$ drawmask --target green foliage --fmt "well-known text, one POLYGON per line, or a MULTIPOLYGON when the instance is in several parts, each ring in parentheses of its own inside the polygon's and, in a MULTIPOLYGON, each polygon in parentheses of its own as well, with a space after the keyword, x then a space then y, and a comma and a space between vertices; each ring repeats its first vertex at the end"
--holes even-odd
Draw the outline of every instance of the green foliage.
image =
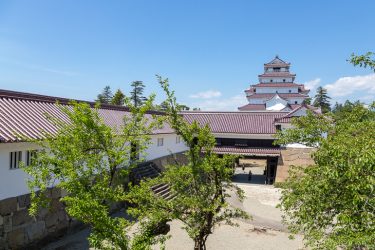
POLYGON ((133 224, 123 217, 110 217, 110 206, 125 200, 126 194, 124 184, 130 169, 138 162, 130 161, 132 155, 142 152, 148 145, 153 127, 156 126, 157 120, 150 120, 145 114, 150 107, 154 98, 153 95, 144 106, 135 108, 128 99, 124 100, 130 108, 132 114, 124 117, 124 124, 120 127, 108 127, 99 116, 97 108, 91 108, 87 103, 73 103, 69 106, 60 107, 66 118, 48 117, 59 130, 54 134, 45 134, 45 140, 37 142, 42 149, 36 155, 30 166, 25 166, 24 169, 31 177, 28 182, 32 195, 32 202, 30 213, 35 215, 40 207, 48 204, 48 200, 45 194, 48 187, 55 186, 66 191, 67 195, 60 200, 65 203, 69 215, 91 226, 92 230, 89 240, 93 247, 101 249, 128 249, 130 240, 126 230, 133 224), (132 143, 139 145, 138 152, 131 152, 132 143))
POLYGON ((320 145, 313 155, 315 165, 304 168, 300 167, 295 167, 291 169, 288 180, 283 185, 282 197, 280 206, 285 213, 284 220, 293 234, 304 233, 305 245, 315 249, 375 249, 375 131, 375 102, 369 110, 361 105, 355 105, 349 110, 342 110, 339 119, 329 113, 327 118, 309 115, 293 121, 295 128, 278 134, 279 142, 283 143, 294 142, 300 142, 310 145, 320 145), (326 133, 325 137, 319 133, 326 133))
POLYGON ((303 104, 311 105, 311 103, 312 99, 310 97, 306 98, 303 102, 303 104))
MULTIPOLYGON (((158 106, 157 104, 154 108, 156 110, 162 111, 166 111, 168 109, 168 105, 167 101, 165 101, 161 102, 158 106)), ((179 109, 177 110, 186 111, 190 110, 190 107, 187 106, 183 104, 177 104, 177 106, 175 106, 179 109)))
POLYGON ((141 106, 146 100, 147 102, 147 98, 143 96, 143 94, 145 86, 143 82, 141 81, 133 81, 131 84, 132 90, 130 93, 130 98, 134 106, 137 107, 141 106))
POLYGON ((134 187, 130 195, 130 199, 138 206, 131 210, 132 214, 140 219, 144 224, 144 228, 140 231, 147 229, 148 222, 165 221, 176 219, 181 221, 190 238, 194 240, 195 244, 195 249, 205 249, 205 243, 208 237, 219 223, 226 223, 230 225, 235 225, 232 220, 234 218, 248 218, 248 215, 242 210, 230 207, 226 200, 230 196, 230 192, 235 193, 241 200, 243 197, 243 191, 231 182, 233 160, 235 159, 231 156, 220 157, 212 151, 215 144, 215 139, 208 126, 201 126, 195 122, 190 125, 178 114, 179 109, 173 91, 170 91, 168 81, 157 77, 167 96, 166 104, 167 121, 182 138, 189 148, 186 154, 188 160, 187 164, 176 164, 167 166, 165 170, 159 178, 141 182, 140 187, 134 187), (171 199, 165 199, 162 197, 154 194, 150 188, 158 184, 168 184, 171 192, 171 199))
POLYGON ((331 110, 330 105, 329 99, 331 99, 327 94, 327 90, 321 86, 317 88, 315 97, 314 98, 313 106, 318 107, 320 107, 322 111, 322 113, 326 113, 330 111, 331 110))
POLYGON ((124 104, 125 95, 124 95, 120 89, 118 89, 113 97, 110 102, 113 105, 123 106, 124 104))
POLYGON ((183 104, 178 104, 178 109, 182 111, 186 111, 190 110, 190 107, 187 106, 183 104))
POLYGON ((105 86, 105 87, 102 92, 102 93, 97 96, 97 98, 96 102, 100 103, 101 104, 110 104, 111 101, 113 96, 112 92, 110 88, 110 86, 105 86))
POLYGON ((293 129, 281 130, 277 131, 275 144, 284 145, 297 142, 310 147, 317 147, 325 139, 325 135, 332 129, 332 120, 329 116, 318 115, 309 111, 308 111, 306 116, 304 116, 297 118, 293 118, 291 122, 293 129))
POLYGON ((339 120, 345 118, 345 115, 351 112, 358 106, 363 106, 364 104, 358 101, 354 102, 350 102, 348 99, 344 104, 341 104, 336 102, 332 111, 335 120, 339 120))
POLYGON ((373 58, 375 55, 375 53, 373 52, 367 52, 366 54, 357 56, 353 53, 350 58, 349 61, 351 63, 355 66, 358 66, 366 68, 368 67, 375 72, 375 58, 373 58))

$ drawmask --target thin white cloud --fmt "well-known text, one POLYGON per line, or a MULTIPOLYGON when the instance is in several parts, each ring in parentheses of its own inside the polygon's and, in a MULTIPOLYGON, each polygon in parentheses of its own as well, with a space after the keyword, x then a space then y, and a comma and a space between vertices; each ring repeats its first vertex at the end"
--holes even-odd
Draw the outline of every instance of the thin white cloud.
POLYGON ((324 86, 328 91, 331 96, 335 97, 339 97, 348 96, 352 94, 361 92, 362 91, 366 91, 367 94, 370 94, 375 93, 375 74, 368 74, 370 75, 358 76, 342 77, 333 83, 324 86))
POLYGON ((202 111, 235 111, 239 110, 237 108, 244 105, 248 103, 245 96, 243 95, 237 95, 227 98, 225 98, 205 100, 201 102, 194 103, 190 106, 201 108, 202 111))
POLYGON ((189 96, 190 98, 203 99, 209 99, 222 96, 222 93, 219 91, 213 90, 209 90, 207 91, 201 92, 194 94, 193 94, 189 96))
POLYGON ((11 60, 5 58, 1 58, 0 61, 0 62, 8 64, 12 64, 17 66, 21 66, 21 67, 33 70, 42 71, 50 73, 62 75, 67 76, 73 76, 80 75, 80 74, 76 72, 63 70, 47 67, 40 65, 30 63, 26 63, 17 61, 11 60))
POLYGON ((68 71, 55 69, 49 68, 44 67, 35 65, 30 65, 29 67, 33 69, 39 70, 52 73, 68 76, 73 76, 80 75, 76 72, 68 71))
POLYGON ((316 78, 316 79, 302 83, 304 84, 306 89, 312 90, 319 86, 319 85, 321 81, 321 79, 320 78, 316 78))

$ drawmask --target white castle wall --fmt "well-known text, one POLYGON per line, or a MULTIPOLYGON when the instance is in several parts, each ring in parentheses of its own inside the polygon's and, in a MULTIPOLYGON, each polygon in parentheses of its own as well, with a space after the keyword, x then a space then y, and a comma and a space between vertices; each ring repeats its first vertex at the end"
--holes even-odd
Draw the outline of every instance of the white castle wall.
POLYGON ((145 150, 146 155, 145 157, 147 161, 162 157, 168 155, 185 151, 188 149, 182 139, 181 138, 179 143, 176 142, 176 138, 178 136, 175 134, 160 134, 158 135, 153 135, 151 139, 152 143, 151 143, 146 151, 145 150), (163 146, 158 146, 157 143, 158 138, 163 138, 163 146))
MULTIPOLYGON (((263 104, 270 98, 251 98, 251 96, 248 97, 249 104, 263 104)), ((300 97, 296 98, 289 98, 287 99, 289 104, 295 104, 295 102, 297 102, 296 104, 302 104, 302 103, 304 99, 304 97, 300 97)))
MULTIPOLYGON (((19 142, 21 143, 0 143, 0 200, 25 194, 30 193, 26 183, 28 176, 22 169, 10 169, 10 152, 18 151, 22 151, 22 158, 25 163, 26 159, 26 151, 28 150, 37 149, 36 145, 29 143, 19 142)), ((151 160, 174 153, 182 152, 188 150, 185 144, 181 139, 180 143, 176 143, 176 134, 161 134, 157 135, 152 135, 151 138, 152 143, 151 143, 146 151, 146 161, 151 160), (157 146, 157 138, 163 138, 164 140, 163 146, 157 146)))
POLYGON ((35 150, 36 146, 29 143, 1 143, 0 146, 0 200, 7 198, 21 195, 29 193, 28 186, 27 188, 26 180, 29 176, 21 169, 10 169, 10 152, 17 151, 23 151, 22 156, 24 162, 26 159, 26 151, 34 148, 35 150))
POLYGON ((291 87, 287 88, 283 87, 284 88, 278 87, 256 87, 256 93, 298 93, 298 87, 291 87), (288 91, 290 90, 291 92, 288 91))
POLYGON ((280 78, 268 77, 261 77, 263 78, 259 78, 259 82, 262 83, 270 83, 272 78, 273 81, 271 82, 275 83, 280 82, 284 82, 284 79, 285 79, 285 82, 293 82, 293 78, 280 78))

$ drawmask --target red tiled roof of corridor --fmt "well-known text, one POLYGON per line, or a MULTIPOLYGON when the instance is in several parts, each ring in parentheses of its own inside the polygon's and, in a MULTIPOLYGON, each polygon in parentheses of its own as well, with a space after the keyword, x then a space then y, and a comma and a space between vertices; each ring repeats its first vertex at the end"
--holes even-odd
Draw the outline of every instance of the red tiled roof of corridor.
POLYGON ((219 146, 215 146, 217 147, 214 147, 213 151, 218 154, 234 154, 252 156, 279 156, 280 154, 280 148, 258 148, 238 147, 219 146))
POLYGON ((277 112, 268 111, 264 112, 181 112, 184 118, 190 123, 197 121, 201 125, 209 125, 213 133, 223 133, 246 134, 274 134, 276 131, 274 124, 273 124, 275 119, 284 116, 288 112, 277 112))
MULTIPOLYGON (((43 139, 45 132, 53 134, 57 132, 57 129, 50 120, 46 118, 46 114, 56 118, 59 118, 69 123, 69 120, 56 103, 57 101, 62 105, 66 105, 71 101, 70 99, 18 92, 4 90, 0 90, 0 142, 13 142, 22 140, 18 137, 25 137, 33 139, 43 139)), ((102 105, 98 112, 100 116, 107 125, 118 129, 122 126, 124 116, 129 114, 128 108, 122 106, 102 105)), ((165 127, 161 129, 154 130, 153 133, 173 133, 173 131, 167 124, 165 127)), ((95 106, 94 102, 77 101, 87 103, 91 106, 95 106)), ((153 112, 156 114, 162 114, 159 112, 153 112)), ((151 114, 147 115, 151 118, 151 114)))

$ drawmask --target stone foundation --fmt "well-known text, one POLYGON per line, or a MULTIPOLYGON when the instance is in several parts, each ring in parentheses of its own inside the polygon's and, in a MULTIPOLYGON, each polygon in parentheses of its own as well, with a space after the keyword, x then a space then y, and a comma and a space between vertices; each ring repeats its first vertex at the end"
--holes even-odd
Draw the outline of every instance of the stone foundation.
POLYGON ((314 163, 313 158, 312 160, 311 154, 316 150, 313 148, 286 148, 282 150, 281 151, 281 156, 279 157, 276 176, 276 182, 281 182, 285 181, 288 176, 288 171, 290 167, 290 166, 294 165, 295 166, 304 166, 313 165, 314 163))
POLYGON ((162 171, 166 168, 164 167, 171 164, 187 164, 187 158, 184 153, 185 152, 174 154, 173 154, 158 158, 151 161, 158 166, 162 171))
POLYGON ((50 208, 42 208, 35 217, 29 216, 28 209, 30 205, 30 194, 27 194, 16 197, 8 198, 0 201, 0 250, 9 249, 35 249, 42 242, 48 239, 49 240, 62 235, 71 227, 77 225, 77 222, 71 219, 66 213, 63 204, 59 200, 62 196, 60 189, 49 189, 47 195, 52 198, 50 208))

